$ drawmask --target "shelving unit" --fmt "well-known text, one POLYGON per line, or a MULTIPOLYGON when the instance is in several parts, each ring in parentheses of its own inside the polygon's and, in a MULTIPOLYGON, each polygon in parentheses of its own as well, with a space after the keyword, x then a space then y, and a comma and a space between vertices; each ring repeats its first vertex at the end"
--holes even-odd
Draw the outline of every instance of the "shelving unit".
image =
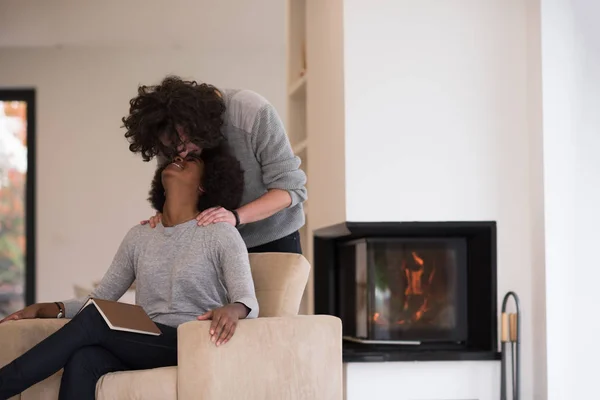
POLYGON ((306 84, 307 80, 307 75, 305 74, 290 85, 288 91, 288 95, 291 97, 305 97, 306 84))
POLYGON ((306 153, 307 145, 307 139, 305 139, 292 146, 295 154, 300 156, 302 152, 303 153, 306 153))
MULTIPOLYGON (((287 64, 288 110, 287 131, 294 152, 302 161, 301 167, 306 173, 308 169, 309 145, 310 141, 307 129, 307 115, 306 111, 307 95, 307 89, 309 85, 306 57, 306 0, 287 0, 287 64)), ((306 223, 300 231, 301 237, 301 243, 304 255, 312 265, 312 246, 313 238, 310 221, 308 201, 304 205, 306 223)), ((308 284, 303 297, 300 314, 312 314, 314 309, 313 302, 313 278, 312 267, 308 284)), ((309 176, 307 186, 310 195, 310 178, 309 176)))

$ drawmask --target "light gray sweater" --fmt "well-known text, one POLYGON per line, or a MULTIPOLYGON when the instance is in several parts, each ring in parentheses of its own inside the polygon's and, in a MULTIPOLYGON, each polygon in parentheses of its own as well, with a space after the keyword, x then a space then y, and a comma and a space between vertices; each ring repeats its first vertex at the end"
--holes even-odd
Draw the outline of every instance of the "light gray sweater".
MULTIPOLYGON (((91 297, 117 301, 136 280, 136 301, 155 322, 175 327, 213 309, 235 302, 242 303, 251 310, 247 318, 256 318, 258 314, 258 304, 256 299, 247 250, 237 230, 229 224, 219 223, 203 227, 198 227, 195 219, 173 227, 165 227, 160 223, 154 230, 147 225, 137 225, 128 232, 118 250, 113 261, 98 287, 92 292, 91 297)), ((88 297, 64 301, 66 318, 72 318, 86 301, 88 297)))
MULTIPOLYGON (((289 207, 263 220, 243 225, 238 228, 248 248, 258 246, 284 237, 300 229, 306 223, 302 203, 307 199, 306 174, 300 168, 301 160, 293 152, 283 124, 273 105, 260 95, 250 90, 218 89, 222 93, 226 108, 222 131, 233 153, 240 162, 244 173, 245 186, 241 205, 247 204, 259 198, 270 189, 280 189, 288 191, 293 201, 289 207)), ((164 158, 158 157, 160 163, 164 162, 164 158)))

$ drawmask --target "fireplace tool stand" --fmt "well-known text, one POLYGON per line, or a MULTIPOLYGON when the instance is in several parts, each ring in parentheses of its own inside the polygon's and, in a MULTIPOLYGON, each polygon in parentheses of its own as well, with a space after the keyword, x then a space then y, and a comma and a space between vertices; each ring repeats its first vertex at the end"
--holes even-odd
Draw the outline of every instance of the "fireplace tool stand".
POLYGON ((507 400, 507 375, 506 377, 508 355, 510 352, 512 393, 512 400, 520 400, 520 343, 521 339, 519 298, 516 293, 511 291, 506 294, 502 303, 501 326, 501 340, 502 344, 501 355, 501 391, 500 400, 507 400), (507 304, 510 297, 514 299, 516 313, 507 313, 507 304))

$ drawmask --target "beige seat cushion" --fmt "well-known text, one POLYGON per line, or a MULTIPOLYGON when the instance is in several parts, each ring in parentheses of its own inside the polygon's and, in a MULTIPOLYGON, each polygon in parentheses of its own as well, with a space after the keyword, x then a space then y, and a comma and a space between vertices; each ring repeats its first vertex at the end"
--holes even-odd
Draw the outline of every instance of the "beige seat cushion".
POLYGON ((56 400, 58 395, 59 390, 62 376, 62 369, 61 371, 53 375, 45 380, 34 385, 23 392, 20 397, 18 396, 13 397, 11 400, 56 400))
POLYGON ((96 389, 96 400, 175 400, 177 399, 177 367, 166 367, 147 370, 110 373, 103 376, 98 382, 96 389))

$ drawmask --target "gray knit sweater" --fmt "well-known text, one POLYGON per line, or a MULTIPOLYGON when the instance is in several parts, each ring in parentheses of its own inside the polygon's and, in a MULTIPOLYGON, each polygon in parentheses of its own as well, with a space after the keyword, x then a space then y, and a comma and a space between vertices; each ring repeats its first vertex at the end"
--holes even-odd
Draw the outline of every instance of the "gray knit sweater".
MULTIPOLYGON (((204 227, 198 227, 195 219, 173 227, 165 227, 160 223, 154 230, 147 225, 137 225, 131 229, 122 242, 111 265, 99 285, 92 293, 92 297, 117 301, 136 280, 136 304, 140 305, 155 322, 176 327, 182 323, 194 320, 200 315, 210 310, 235 302, 243 303, 251 310, 247 318, 258 317, 258 309, 247 251, 238 231, 229 224, 219 223, 204 227)), ((64 301, 66 318, 72 318, 86 301, 88 297, 64 301)))
MULTIPOLYGON (((218 89, 222 93, 226 107, 223 132, 235 156, 239 160, 244 171, 245 187, 241 205, 247 204, 259 198, 270 189, 281 189, 290 192, 292 202, 289 207, 263 220, 240 226, 239 230, 248 248, 258 246, 284 237, 300 229, 306 223, 302 203, 307 199, 306 182, 306 175, 300 168, 301 161, 293 152, 283 124, 276 110, 265 98, 250 90, 218 89)), ((159 157, 159 163, 165 161, 159 157)))

